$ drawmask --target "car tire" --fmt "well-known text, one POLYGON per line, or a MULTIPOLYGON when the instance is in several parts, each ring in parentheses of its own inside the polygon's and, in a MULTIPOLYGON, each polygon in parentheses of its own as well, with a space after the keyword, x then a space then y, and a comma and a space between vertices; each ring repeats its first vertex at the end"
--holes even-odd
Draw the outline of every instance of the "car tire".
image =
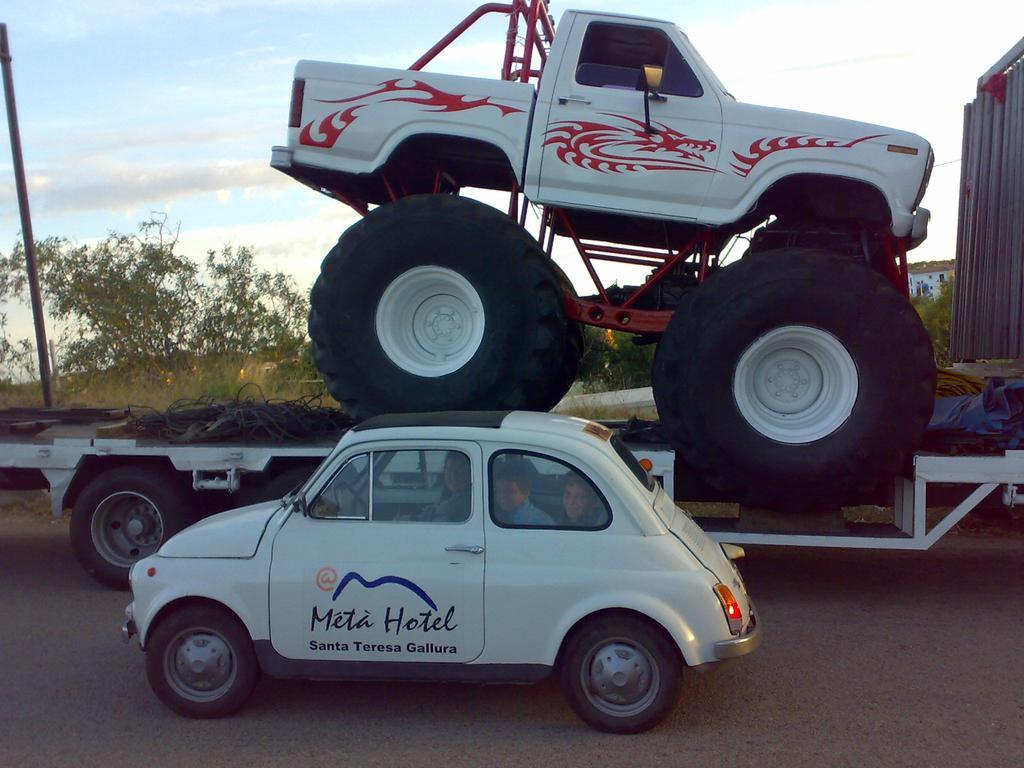
POLYGON ((682 665, 681 655, 669 636, 660 628, 641 619, 629 617, 608 617, 593 620, 574 632, 564 650, 561 668, 561 680, 563 691, 570 705, 580 718, 596 729, 612 733, 626 734, 643 732, 657 725, 677 706, 680 694, 682 665))
POLYGON ((731 501, 785 510, 834 509, 855 493, 869 491, 904 467, 910 453, 920 445, 933 408, 936 372, 930 340, 912 304, 886 279, 855 259, 811 248, 788 248, 756 254, 718 271, 680 304, 656 352, 652 375, 656 404, 667 435, 684 462, 731 501))
POLYGON ((233 714, 242 706, 258 682, 260 671, 249 633, 237 618, 224 609, 205 605, 185 607, 163 618, 152 632, 146 646, 146 673, 150 686, 159 699, 173 711, 186 717, 199 719, 223 717, 233 714))
POLYGON ((309 329, 315 361, 329 391, 355 419, 387 412, 530 409, 547 410, 558 402, 571 383, 564 380, 574 372, 566 340, 567 325, 562 288, 550 262, 534 238, 502 212, 474 200, 448 195, 417 195, 379 207, 345 232, 325 259, 311 295, 309 329))
POLYGON ((192 522, 188 512, 192 506, 187 490, 179 486, 172 474, 138 467, 121 467, 98 475, 83 488, 74 503, 69 529, 72 549, 83 568, 101 583, 116 589, 127 589, 130 568, 135 562, 156 552, 162 543, 192 522))

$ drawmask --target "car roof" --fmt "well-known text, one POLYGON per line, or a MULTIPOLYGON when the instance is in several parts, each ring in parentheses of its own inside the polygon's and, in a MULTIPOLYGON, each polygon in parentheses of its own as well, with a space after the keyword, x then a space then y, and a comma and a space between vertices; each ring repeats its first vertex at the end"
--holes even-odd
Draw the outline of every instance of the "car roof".
MULTIPOLYGON (((447 411, 397 414, 386 414, 370 418, 353 427, 350 431, 364 433, 377 430, 428 428, 486 429, 509 431, 540 432, 580 439, 585 431, 591 432, 590 440, 595 436, 606 440, 612 431, 594 422, 584 419, 557 414, 526 411, 447 411)), ((365 440, 370 435, 361 435, 365 440)))
POLYGON ((510 411, 443 411, 441 412, 429 412, 386 414, 370 418, 353 427, 352 431, 362 431, 381 428, 406 427, 440 427, 445 426, 462 427, 499 428, 510 411))

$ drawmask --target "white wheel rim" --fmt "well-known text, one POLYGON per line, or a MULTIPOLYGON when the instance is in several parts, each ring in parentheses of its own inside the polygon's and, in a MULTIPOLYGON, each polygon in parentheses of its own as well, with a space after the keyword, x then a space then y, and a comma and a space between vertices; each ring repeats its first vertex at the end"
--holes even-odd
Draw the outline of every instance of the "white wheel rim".
POLYGON ((378 340, 385 354, 398 367, 410 373, 425 377, 440 377, 458 370, 471 360, 479 348, 484 335, 485 321, 483 303, 473 285, 456 271, 437 266, 422 266, 410 270, 398 276, 385 290, 377 306, 375 325, 378 340))
POLYGON ((783 326, 761 336, 746 349, 737 364, 733 379, 733 395, 739 411, 751 427, 772 440, 788 444, 810 443, 830 435, 842 426, 850 416, 858 395, 858 375, 856 364, 844 345, 833 335, 821 329, 804 326, 783 326))

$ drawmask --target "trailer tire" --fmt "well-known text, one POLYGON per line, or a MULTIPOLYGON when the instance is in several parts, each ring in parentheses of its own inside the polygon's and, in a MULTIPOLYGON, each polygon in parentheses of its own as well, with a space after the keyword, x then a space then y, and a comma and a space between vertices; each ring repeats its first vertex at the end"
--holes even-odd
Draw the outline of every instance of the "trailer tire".
POLYGON ((346 231, 325 259, 311 295, 309 329, 315 361, 330 392, 355 419, 382 413, 448 410, 548 409, 557 403, 571 383, 564 380, 574 372, 566 338, 567 326, 562 288, 550 262, 534 238, 505 214, 479 202, 450 195, 417 195, 378 208, 346 231))
POLYGON ((161 544, 191 522, 188 513, 191 505, 186 490, 180 487, 171 473, 136 467, 120 467, 99 475, 87 484, 75 501, 69 526, 71 546, 82 567, 99 582, 116 589, 127 589, 130 567, 138 560, 155 553, 161 544))
POLYGON ((835 508, 855 491, 868 491, 903 468, 910 453, 919 446, 933 408, 936 372, 930 340, 912 304, 887 280, 855 259, 811 248, 788 248, 756 254, 721 269, 680 304, 657 350, 652 377, 656 404, 670 440, 685 462, 734 502, 786 510, 835 508))

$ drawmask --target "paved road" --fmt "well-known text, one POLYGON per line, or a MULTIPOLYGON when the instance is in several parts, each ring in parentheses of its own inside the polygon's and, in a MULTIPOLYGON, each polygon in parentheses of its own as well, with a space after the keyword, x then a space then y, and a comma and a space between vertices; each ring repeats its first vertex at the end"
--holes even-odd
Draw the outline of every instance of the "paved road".
POLYGON ((23 512, 0 515, 0 766, 318 766, 599 766, 910 766, 1024 766, 1024 540, 971 534, 949 537, 931 552, 907 554, 749 548, 744 570, 766 624, 766 642, 755 656, 688 680, 682 705, 668 723, 641 737, 614 737, 591 731, 574 718, 553 682, 533 687, 488 687, 461 685, 307 683, 263 680, 245 710, 230 720, 196 722, 176 717, 155 700, 144 681, 142 653, 121 643, 118 631, 126 595, 97 586, 76 567, 66 541, 66 523, 23 512))

